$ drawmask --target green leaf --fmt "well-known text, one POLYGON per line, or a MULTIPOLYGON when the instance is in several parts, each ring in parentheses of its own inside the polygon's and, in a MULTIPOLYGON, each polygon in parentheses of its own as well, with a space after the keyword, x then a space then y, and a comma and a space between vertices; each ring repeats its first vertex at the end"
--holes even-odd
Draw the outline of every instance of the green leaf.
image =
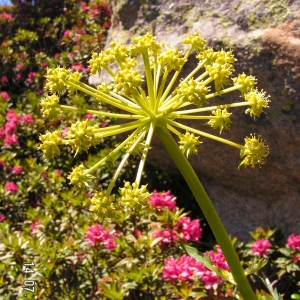
POLYGON ((262 258, 259 260, 250 261, 249 266, 249 267, 245 269, 245 274, 247 275, 255 273, 261 269, 267 264, 268 260, 267 258, 262 258))
POLYGON ((291 256, 291 252, 290 249, 286 248, 280 248, 279 251, 286 256, 289 256, 287 257, 291 256))
POLYGON ((234 284, 235 284, 235 282, 231 273, 226 270, 221 269, 215 266, 210 259, 196 249, 196 248, 181 244, 178 246, 183 250, 189 255, 198 261, 207 268, 214 272, 219 276, 225 281, 228 281, 234 284))
POLYGON ((276 287, 274 290, 270 283, 268 279, 264 280, 261 276, 260 278, 271 294, 271 295, 273 298, 273 300, 283 300, 282 296, 278 293, 276 287))
POLYGON ((300 299, 300 295, 298 294, 292 294, 291 297, 291 299, 300 299))

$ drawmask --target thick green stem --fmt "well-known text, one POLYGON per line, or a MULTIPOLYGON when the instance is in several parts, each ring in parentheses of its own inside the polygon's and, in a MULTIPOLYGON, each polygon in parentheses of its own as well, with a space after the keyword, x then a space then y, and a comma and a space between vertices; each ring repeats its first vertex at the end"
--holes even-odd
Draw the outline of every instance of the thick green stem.
POLYGON ((244 300, 257 300, 253 290, 250 285, 228 235, 213 205, 199 179, 191 166, 179 148, 177 144, 167 129, 163 129, 160 127, 156 127, 156 131, 160 139, 183 176, 197 201, 204 215, 207 220, 218 243, 221 248, 237 286, 244 300))

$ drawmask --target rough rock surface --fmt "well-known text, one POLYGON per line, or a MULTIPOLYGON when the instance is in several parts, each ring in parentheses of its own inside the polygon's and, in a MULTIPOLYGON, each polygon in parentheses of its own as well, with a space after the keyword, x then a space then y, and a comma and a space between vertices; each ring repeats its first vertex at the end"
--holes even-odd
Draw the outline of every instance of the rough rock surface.
MULTIPOLYGON (((244 113, 245 108, 233 110, 233 125, 231 131, 222 133, 222 137, 244 144, 245 137, 252 133, 259 133, 266 139, 270 147, 270 154, 262 168, 237 168, 240 161, 237 149, 206 139, 202 138, 203 143, 199 149, 199 156, 191 156, 190 161, 216 207, 226 228, 231 235, 248 240, 248 232, 258 227, 276 226, 283 229, 285 236, 292 233, 300 234, 300 107, 299 99, 300 87, 300 1, 274 0, 208 0, 204 1, 188 0, 183 1, 157 0, 128 0, 118 1, 114 0, 113 5, 113 24, 109 34, 108 44, 111 39, 124 43, 129 42, 132 37, 152 30, 157 40, 180 47, 180 41, 189 33, 193 33, 197 30, 215 49, 232 49, 238 61, 235 65, 236 74, 243 72, 254 75, 258 80, 258 88, 267 91, 271 96, 271 104, 266 114, 255 120, 244 113)), ((153 165, 171 173, 178 172, 157 138, 148 157, 153 165)), ((239 93, 230 93, 230 101, 239 101, 239 93)), ((203 128, 203 123, 199 121, 191 123, 193 127, 203 128)), ((193 61, 189 61, 186 68, 193 67, 193 61)), ((226 103, 227 97, 222 97, 226 103)))

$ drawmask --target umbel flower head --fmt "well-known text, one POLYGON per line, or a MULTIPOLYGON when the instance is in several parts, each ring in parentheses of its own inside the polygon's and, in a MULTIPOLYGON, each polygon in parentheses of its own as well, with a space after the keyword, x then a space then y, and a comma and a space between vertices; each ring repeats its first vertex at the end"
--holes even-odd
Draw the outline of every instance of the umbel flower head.
MULTIPOLYGON (((251 135, 245 139, 245 145, 238 144, 181 123, 180 120, 204 120, 206 125, 218 130, 220 135, 225 130, 229 130, 232 123, 230 119, 234 107, 247 106, 246 112, 254 117, 258 117, 268 105, 270 101, 263 90, 259 91, 255 88, 256 80, 252 75, 248 76, 244 73, 233 77, 235 59, 231 51, 215 51, 211 48, 205 48, 206 41, 200 37, 198 32, 187 36, 183 41, 183 46, 180 50, 174 47, 166 47, 157 41, 150 31, 143 36, 139 36, 132 39, 132 44, 122 45, 112 41, 110 47, 99 53, 93 53, 88 65, 92 74, 105 72, 112 78, 111 83, 104 82, 94 88, 80 81, 81 75, 78 71, 74 72, 65 68, 47 69, 47 81, 46 88, 51 94, 42 99, 41 106, 42 112, 45 117, 54 118, 59 114, 69 110, 80 110, 80 107, 73 107, 59 104, 59 96, 67 91, 71 99, 74 92, 82 92, 89 95, 98 101, 114 106, 120 113, 90 110, 85 111, 101 117, 105 116, 128 120, 128 122, 103 128, 90 124, 88 120, 78 121, 73 125, 66 136, 62 137, 59 130, 52 133, 48 132, 40 137, 41 143, 40 148, 48 160, 60 154, 59 145, 69 145, 76 156, 81 151, 88 151, 89 147, 99 144, 102 138, 128 132, 128 137, 116 147, 113 151, 91 168, 87 169, 82 165, 75 168, 69 176, 71 182, 81 187, 88 184, 92 178, 92 173, 112 155, 119 151, 127 150, 106 192, 101 191, 101 199, 109 199, 111 191, 120 172, 130 155, 138 155, 141 159, 136 178, 134 189, 139 186, 146 158, 150 148, 151 141, 157 127, 170 132, 177 136, 180 150, 188 157, 198 153, 198 146, 203 142, 201 138, 210 138, 239 149, 242 161, 240 165, 249 166, 262 165, 270 150, 260 135, 251 135), (240 92, 244 101, 236 103, 217 105, 210 105, 210 99, 234 91, 240 92), (184 78, 180 78, 182 68, 192 53, 196 54, 198 62, 193 70, 184 78), (138 67, 141 59, 144 69, 142 73, 138 67), (175 86, 178 78, 180 82, 175 86)), ((132 189, 127 196, 122 194, 123 199, 132 197, 132 189)), ((93 210, 98 206, 94 204, 93 210)))

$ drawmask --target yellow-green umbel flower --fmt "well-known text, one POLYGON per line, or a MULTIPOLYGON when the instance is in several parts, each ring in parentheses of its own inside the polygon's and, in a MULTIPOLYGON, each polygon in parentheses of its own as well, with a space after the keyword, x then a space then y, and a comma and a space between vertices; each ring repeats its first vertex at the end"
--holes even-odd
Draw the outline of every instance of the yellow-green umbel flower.
MULTIPOLYGON (((111 113, 102 111, 86 110, 86 112, 100 116, 110 116, 121 119, 128 119, 129 122, 100 129, 97 125, 89 125, 87 121, 78 121, 70 127, 69 131, 64 138, 59 139, 59 143, 47 144, 46 137, 42 136, 43 144, 40 148, 44 151, 46 158, 52 158, 54 154, 60 154, 56 145, 70 145, 76 154, 81 151, 88 151, 89 147, 99 144, 99 139, 127 132, 131 134, 112 153, 118 152, 125 147, 127 152, 126 159, 131 155, 139 154, 141 160, 136 179, 136 184, 140 182, 142 172, 154 132, 158 128, 171 132, 178 136, 181 150, 187 157, 192 154, 197 154, 197 148, 200 144, 198 137, 210 138, 247 152, 247 160, 243 159, 245 167, 249 165, 246 161, 251 161, 251 167, 262 162, 255 158, 251 159, 252 152, 249 153, 247 144, 244 146, 180 123, 184 119, 206 120, 213 129, 228 130, 231 124, 229 109, 240 106, 251 106, 245 111, 257 117, 267 105, 269 101, 264 92, 258 92, 254 87, 256 80, 253 76, 248 76, 243 73, 230 81, 230 77, 234 71, 234 65, 235 59, 231 51, 214 51, 210 48, 205 49, 205 40, 201 38, 197 32, 186 37, 183 41, 183 50, 172 47, 164 48, 162 43, 158 43, 152 33, 148 31, 146 35, 133 38, 131 45, 120 45, 113 41, 109 48, 99 53, 92 53, 92 57, 89 63, 91 73, 100 73, 102 70, 112 77, 110 85, 104 82, 95 88, 80 82, 81 75, 77 72, 73 73, 65 68, 47 69, 47 82, 46 87, 53 95, 42 99, 42 110, 44 114, 50 117, 61 111, 80 109, 58 104, 59 95, 66 90, 71 94, 75 91, 81 91, 91 96, 99 102, 104 102, 115 107, 124 113, 111 113), (214 97, 234 91, 239 91, 246 101, 218 106, 209 106, 209 100, 214 97), (174 88, 175 83, 179 76, 182 68, 188 58, 195 51, 198 62, 193 71, 184 78, 180 78, 178 86, 174 88), (144 66, 144 73, 140 73, 138 59, 142 59, 144 66), (112 64, 117 65, 119 69, 111 68, 112 64), (232 81, 232 87, 224 88, 225 84, 230 86, 232 81), (211 91, 214 85, 216 91, 211 91), (146 90, 142 89, 145 84, 146 90)), ((94 166, 83 171, 82 178, 96 170, 98 166, 106 161, 108 156, 94 166)), ((108 190, 110 192, 121 168, 127 161, 123 159, 108 190)), ((80 184, 80 179, 71 181, 85 186, 88 181, 84 180, 85 184, 80 184)))
POLYGON ((198 32, 187 36, 183 41, 182 49, 167 47, 157 41, 150 31, 143 36, 135 37, 130 45, 121 45, 113 41, 109 48, 99 53, 93 53, 88 63, 92 74, 106 72, 112 79, 108 82, 104 82, 95 88, 80 81, 81 75, 78 71, 73 73, 65 68, 47 69, 47 87, 53 98, 45 98, 42 103, 43 115, 52 116, 57 112, 80 110, 80 108, 57 104, 57 98, 67 90, 71 99, 74 92, 83 92, 97 101, 115 107, 114 112, 85 110, 90 114, 124 120, 118 124, 102 128, 79 121, 71 126, 70 132, 64 137, 58 137, 56 133, 47 133, 40 137, 42 144, 40 148, 48 160, 59 154, 58 145, 70 145, 73 151, 88 151, 89 147, 98 144, 102 138, 128 133, 128 137, 105 157, 87 170, 83 165, 74 168, 69 177, 72 183, 80 187, 87 186, 92 178, 93 172, 113 155, 120 151, 126 150, 106 191, 97 192, 92 200, 91 210, 106 214, 112 208, 109 204, 111 192, 122 169, 130 155, 140 155, 140 161, 135 181, 132 186, 128 183, 120 190, 121 200, 126 204, 140 209, 148 195, 143 185, 141 192, 139 187, 145 163, 153 136, 157 134, 186 180, 209 223, 221 247, 244 299, 255 299, 255 296, 238 261, 234 250, 226 232, 200 182, 185 157, 197 153, 199 144, 207 138, 238 148, 242 160, 241 165, 254 167, 263 163, 270 150, 262 137, 253 135, 245 139, 245 146, 200 130, 183 124, 181 120, 203 120, 214 129, 229 130, 231 123, 230 116, 234 107, 247 106, 246 112, 257 118, 270 101, 263 91, 259 92, 255 87, 256 81, 255 77, 242 74, 232 79, 235 60, 232 51, 215 51, 210 48, 205 48, 205 40, 201 38, 198 32), (230 104, 210 105, 210 99, 231 92, 239 92, 245 101, 230 104), (181 77, 181 71, 191 54, 195 54, 198 61, 193 70, 185 77, 181 77), (178 137, 179 147, 174 141, 172 134, 178 137))

